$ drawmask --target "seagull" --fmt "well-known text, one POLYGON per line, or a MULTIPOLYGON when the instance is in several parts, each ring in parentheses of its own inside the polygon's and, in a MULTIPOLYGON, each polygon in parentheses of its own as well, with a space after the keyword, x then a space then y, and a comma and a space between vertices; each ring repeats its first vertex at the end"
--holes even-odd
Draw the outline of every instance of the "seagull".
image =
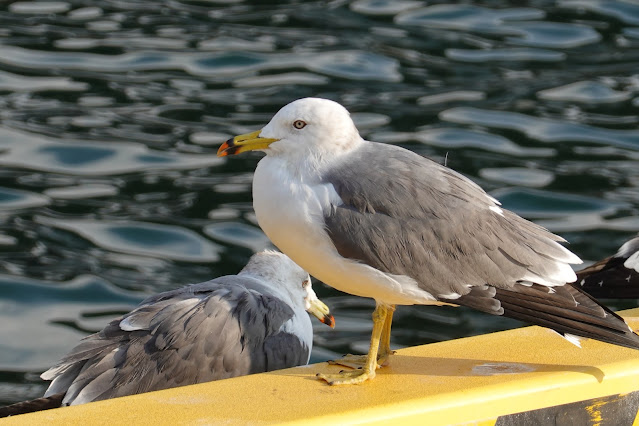
POLYGON ((639 338, 620 317, 577 288, 564 285, 577 279, 570 264, 582 263, 579 258, 559 243, 565 240, 501 207, 499 202, 466 177, 446 167, 403 148, 363 140, 344 106, 326 99, 304 98, 285 105, 262 130, 231 138, 220 146, 218 156, 234 155, 253 150, 263 151, 266 155, 258 162, 253 181, 253 205, 259 225, 274 244, 314 277, 343 292, 374 299, 373 328, 368 354, 363 356, 348 355, 338 363, 361 368, 318 377, 330 384, 358 384, 375 377, 375 370, 386 363, 390 355, 390 331, 395 305, 465 305, 490 314, 506 316, 551 328, 576 344, 579 335, 639 350, 639 338))
POLYGON ((598 298, 639 298, 639 236, 625 242, 619 249, 615 255, 608 257, 585 268, 577 272, 577 279, 574 285, 578 286, 592 296, 598 298))
POLYGON ((111 322, 101 331, 87 337, 55 366, 42 374, 42 379, 52 381, 43 398, 0 408, 0 417, 68 405, 74 405, 123 396, 308 364, 312 347, 313 329, 307 311, 332 328, 335 324, 327 306, 318 299, 312 288, 309 275, 284 254, 267 250, 253 255, 239 274, 226 276, 151 296, 132 311, 111 322))

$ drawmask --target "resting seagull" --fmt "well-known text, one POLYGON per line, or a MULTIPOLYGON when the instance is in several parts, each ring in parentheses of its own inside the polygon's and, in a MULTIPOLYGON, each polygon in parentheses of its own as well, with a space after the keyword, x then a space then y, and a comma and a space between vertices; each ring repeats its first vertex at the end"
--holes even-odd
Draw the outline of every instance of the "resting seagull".
POLYGON ((334 327, 334 321, 327 306, 317 298, 312 288, 309 275, 282 253, 265 251, 254 255, 238 275, 225 276, 149 297, 131 312, 113 321, 100 332, 87 337, 55 366, 42 374, 43 380, 53 380, 43 398, 0 408, 0 417, 68 405, 73 405, 151 391, 308 364, 312 347, 313 329, 307 311, 329 326, 334 327))
POLYGON ((501 207, 498 202, 470 180, 450 169, 400 147, 365 141, 359 134, 346 108, 330 100, 308 98, 295 101, 282 108, 262 130, 230 139, 219 148, 218 156, 232 155, 251 150, 261 150, 267 154, 257 165, 253 182, 253 203, 259 225, 275 245, 312 275, 338 290, 376 300, 369 354, 364 357, 348 356, 344 365, 361 364, 361 369, 319 376, 330 384, 360 383, 375 376, 375 371, 390 355, 390 330, 395 305, 430 304, 465 305, 491 314, 511 317, 554 329, 575 343, 575 335, 639 349, 639 336, 633 333, 621 318, 578 289, 564 285, 577 279, 569 264, 582 262, 578 257, 559 244, 563 239, 501 207))

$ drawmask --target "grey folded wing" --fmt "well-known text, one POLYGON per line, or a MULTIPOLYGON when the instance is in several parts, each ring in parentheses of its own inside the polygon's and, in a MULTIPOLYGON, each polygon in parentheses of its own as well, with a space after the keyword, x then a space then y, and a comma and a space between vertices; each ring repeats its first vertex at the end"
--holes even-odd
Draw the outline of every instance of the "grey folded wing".
POLYGON ((305 364, 310 348, 305 347, 297 336, 280 331, 281 326, 295 315, 292 308, 279 299, 238 285, 238 277, 233 277, 233 285, 226 285, 216 280, 210 283, 199 284, 151 297, 130 313, 113 321, 100 332, 87 337, 54 367, 43 374, 41 378, 53 381, 45 396, 66 392, 63 404, 75 404, 266 371, 305 364))
POLYGON ((503 315, 551 328, 563 334, 573 334, 639 349, 639 336, 632 332, 621 318, 576 287, 563 285, 574 275, 567 264, 580 262, 578 258, 559 244, 563 239, 505 209, 473 182, 453 171, 408 151, 384 144, 367 143, 345 163, 331 169, 324 176, 324 182, 332 184, 343 203, 330 206, 325 213, 325 227, 338 252, 344 257, 361 261, 383 272, 411 277, 422 288, 441 301, 468 306, 493 315, 503 315))
POLYGON ((563 239, 497 205, 496 201, 470 180, 455 172, 409 151, 382 144, 368 143, 352 155, 353 160, 329 170, 324 176, 324 182, 332 184, 343 203, 332 207, 325 212, 325 227, 339 253, 345 257, 359 260, 384 272, 412 277, 420 286, 434 296, 469 293, 471 287, 487 284, 507 289, 519 280, 538 278, 538 282, 562 285, 566 282, 555 281, 567 264, 579 259, 556 242, 563 239))

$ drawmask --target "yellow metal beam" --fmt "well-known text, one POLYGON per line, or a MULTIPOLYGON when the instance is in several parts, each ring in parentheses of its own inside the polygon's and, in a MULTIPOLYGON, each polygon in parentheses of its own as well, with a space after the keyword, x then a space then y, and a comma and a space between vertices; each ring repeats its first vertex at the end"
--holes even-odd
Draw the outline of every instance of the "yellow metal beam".
MULTIPOLYGON (((115 399, 8 418, 1 421, 2 425, 87 425, 142 424, 165 425, 208 424, 246 424, 265 423, 318 425, 337 424, 387 424, 391 423, 441 425, 470 424, 483 426, 517 424, 516 419, 532 418, 540 410, 559 406, 550 415, 559 418, 574 412, 591 420, 586 424, 606 424, 606 413, 626 410, 627 425, 638 424, 636 412, 639 401, 639 351, 588 340, 582 343, 583 349, 579 349, 550 331, 536 326, 399 350, 390 360, 390 365, 380 370, 375 380, 356 386, 332 387, 315 379, 316 372, 333 373, 341 369, 325 363, 115 399)), ((634 329, 639 328, 639 307, 622 313, 634 329)))

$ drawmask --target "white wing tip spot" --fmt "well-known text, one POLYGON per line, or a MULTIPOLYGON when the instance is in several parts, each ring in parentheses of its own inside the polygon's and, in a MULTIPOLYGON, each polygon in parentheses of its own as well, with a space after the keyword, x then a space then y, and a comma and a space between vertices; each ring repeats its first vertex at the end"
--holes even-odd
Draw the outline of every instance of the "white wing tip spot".
POLYGON ((452 299, 457 299, 462 296, 461 295, 457 293, 454 292, 447 294, 441 294, 438 296, 439 298, 452 299))
POLYGON ((631 257, 632 254, 639 251, 639 237, 637 237, 625 242, 619 249, 615 256, 616 257, 631 257))
POLYGON ((489 206, 489 209, 494 212, 502 216, 503 218, 503 211, 500 207, 496 206, 489 206))
POLYGON ((487 194, 488 198, 494 203, 498 205, 501 205, 501 202, 495 198, 487 194))
POLYGON ((634 270, 638 272, 639 272, 639 251, 635 251, 624 263, 624 267, 634 270))
POLYGON ((562 335, 566 340, 578 347, 581 348, 581 342, 582 338, 572 334, 566 333, 562 335))
POLYGON ((137 327, 130 322, 130 318, 128 317, 119 322, 119 326, 121 330, 126 331, 134 331, 140 328, 138 327, 137 327))

